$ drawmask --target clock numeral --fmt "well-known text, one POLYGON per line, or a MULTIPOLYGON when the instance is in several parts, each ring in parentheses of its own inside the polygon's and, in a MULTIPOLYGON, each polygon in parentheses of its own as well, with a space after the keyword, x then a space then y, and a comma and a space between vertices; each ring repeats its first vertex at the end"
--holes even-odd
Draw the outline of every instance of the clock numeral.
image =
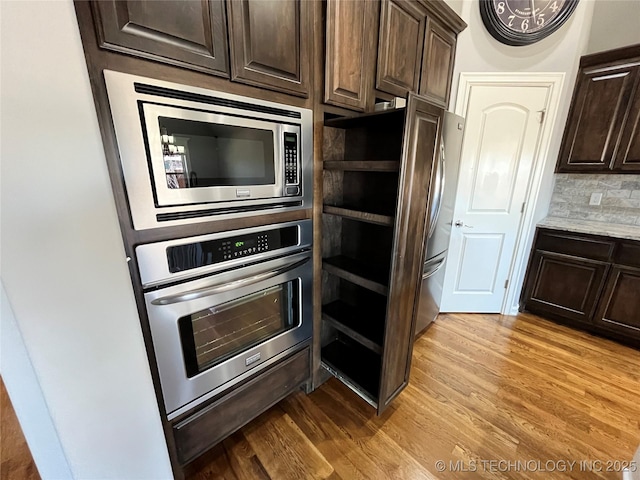
POLYGON ((508 26, 511 27, 513 26, 514 18, 515 20, 515 15, 511 15, 508 17, 509 21, 508 26))
POLYGON ((505 9, 505 3, 503 2, 499 2, 497 6, 497 12, 500 14, 504 13, 505 9))
POLYGON ((529 23, 528 19, 524 19, 521 25, 521 28, 524 33, 529 27, 529 23))
POLYGON ((545 22, 544 15, 543 13, 538 15, 536 22, 538 26, 542 26, 545 22))
POLYGON ((553 12, 555 13, 559 8, 557 4, 557 1, 554 1, 551 5, 550 7, 553 12))

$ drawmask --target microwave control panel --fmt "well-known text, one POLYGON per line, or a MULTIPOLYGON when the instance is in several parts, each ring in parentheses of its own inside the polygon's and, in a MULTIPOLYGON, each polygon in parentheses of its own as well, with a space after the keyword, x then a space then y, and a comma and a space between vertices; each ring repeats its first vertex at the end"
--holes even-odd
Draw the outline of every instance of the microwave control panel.
POLYGON ((299 181, 298 142, 297 135, 298 134, 285 132, 284 137, 285 185, 286 183, 285 192, 286 196, 294 195, 300 194, 299 181))
POLYGON ((211 240, 169 247, 166 251, 169 269, 171 273, 179 272, 236 259, 260 254, 297 245, 299 241, 299 228, 294 226, 287 227, 211 240))

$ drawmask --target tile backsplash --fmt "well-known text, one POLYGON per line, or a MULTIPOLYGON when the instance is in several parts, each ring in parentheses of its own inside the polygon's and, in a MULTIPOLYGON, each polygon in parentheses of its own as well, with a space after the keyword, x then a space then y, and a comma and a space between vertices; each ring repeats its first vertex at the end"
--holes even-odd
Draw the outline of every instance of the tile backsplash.
POLYGON ((600 174, 555 174, 555 184, 549 211, 550 216, 629 225, 640 225, 640 175, 600 174), (592 193, 602 193, 601 205, 589 205, 592 193))

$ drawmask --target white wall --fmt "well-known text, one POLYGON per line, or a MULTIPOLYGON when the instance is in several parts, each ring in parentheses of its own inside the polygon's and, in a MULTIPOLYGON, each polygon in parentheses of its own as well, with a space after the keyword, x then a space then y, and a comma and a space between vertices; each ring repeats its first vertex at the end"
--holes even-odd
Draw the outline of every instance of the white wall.
MULTIPOLYGON (((75 478, 159 479, 172 477, 121 240, 76 20, 72 1, 1 1, 1 162, 1 277, 54 427, 68 465, 75 478)), ((8 390, 23 421, 30 413, 14 382, 19 381, 6 368, 17 368, 8 363, 3 365, 8 390)), ((39 438, 29 428, 24 431, 32 448, 39 470, 52 459, 43 457, 39 438)))
POLYGON ((633 462, 635 463, 635 466, 632 477, 635 480, 640 480, 640 445, 633 458, 633 462))
POLYGON ((20 333, 3 285, 0 282, 0 333, 2 375, 17 416, 33 457, 38 459, 37 467, 41 478, 50 479, 64 480, 73 478, 67 462, 49 411, 20 333))
MULTIPOLYGON (((534 221, 537 222, 546 216, 553 188, 553 175, 568 111, 580 57, 586 53, 594 4, 592 0, 582 0, 573 15, 560 29, 550 36, 530 46, 512 47, 500 43, 489 34, 483 24, 479 11, 479 6, 477 0, 447 0, 453 9, 467 22, 468 26, 458 37, 450 110, 456 105, 456 97, 460 72, 562 72, 566 74, 562 94, 561 104, 552 136, 548 157, 543 168, 542 184, 539 196, 535 200, 534 221)), ((511 278, 519 290, 523 282, 524 268, 518 278, 511 278)), ((533 238, 533 233, 525 241, 525 251, 529 252, 533 238)), ((512 310, 517 311, 517 295, 512 310)), ((526 263, 527 257, 521 261, 526 263)))
POLYGON ((594 53, 634 44, 640 44, 640 0, 597 0, 595 4, 590 36, 586 53, 594 53))

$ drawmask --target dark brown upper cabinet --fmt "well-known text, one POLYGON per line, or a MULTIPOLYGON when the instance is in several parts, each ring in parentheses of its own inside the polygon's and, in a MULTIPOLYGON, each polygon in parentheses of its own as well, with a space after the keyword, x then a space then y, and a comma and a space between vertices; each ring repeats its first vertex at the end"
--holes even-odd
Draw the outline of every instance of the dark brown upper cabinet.
POLYGON ((582 57, 558 161, 557 171, 586 173, 591 172, 640 172, 640 142, 638 138, 638 121, 640 117, 639 97, 640 69, 640 45, 638 45, 582 57))
POLYGON ((404 97, 409 92, 418 92, 433 102, 446 107, 448 103, 452 79, 457 36, 467 25, 445 2, 437 0, 420 0, 416 1, 400 0, 382 0, 380 16, 376 76, 376 89, 387 94, 404 97))
POLYGON ((435 19, 429 19, 426 28, 419 93, 433 102, 446 107, 448 103, 453 73, 456 44, 457 39, 455 34, 450 30, 444 28, 435 19))
POLYGON ((622 134, 619 147, 617 150, 614 166, 614 170, 619 171, 631 171, 635 173, 640 173, 640 74, 637 74, 636 85, 631 100, 629 112, 622 134))
POLYGON ((226 17, 223 0, 198 1, 168 0, 160 2, 124 0, 103 0, 91 2, 100 47, 149 59, 229 78, 226 17))
POLYGON ((419 93, 432 102, 446 107, 450 92, 457 35, 467 26, 443 0, 392 0, 370 1, 326 0, 326 30, 324 103, 330 104, 358 111, 373 111, 376 97, 388 100, 395 96, 404 97, 409 93, 419 93))
POLYGON ((373 76, 375 68, 375 51, 379 14, 379 3, 374 1, 328 0, 326 4, 326 46, 325 69, 325 86, 324 99, 326 103, 361 111, 370 110, 374 101, 373 90, 373 76))
POLYGON ((229 23, 229 34, 232 80, 252 85, 303 97, 309 97, 310 81, 310 44, 313 34, 310 2, 303 0, 229 0, 227 4, 229 23))
POLYGON ((427 15, 426 9, 420 3, 401 0, 382 0, 381 5, 378 51, 376 79, 376 88, 393 96, 405 97, 408 92, 417 92, 419 87, 421 62, 423 53, 427 15))

